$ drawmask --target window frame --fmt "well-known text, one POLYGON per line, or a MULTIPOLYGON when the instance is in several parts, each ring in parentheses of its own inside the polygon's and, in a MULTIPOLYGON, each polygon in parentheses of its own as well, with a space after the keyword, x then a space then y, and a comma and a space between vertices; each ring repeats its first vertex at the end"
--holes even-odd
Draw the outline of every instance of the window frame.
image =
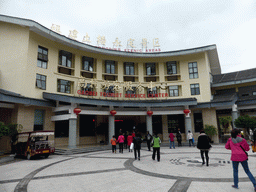
POLYGON ((191 95, 200 95, 200 88, 199 83, 195 83, 197 84, 190 84, 191 95))
POLYGON ((69 52, 61 50, 60 52, 59 50, 59 65, 64 67, 71 68, 72 68, 72 64, 73 64, 72 60, 73 58, 73 54, 69 52), (63 60, 63 56, 64 57, 66 58, 64 62, 63 60), (70 63, 68 62, 69 60, 70 62, 70 63))
POLYGON ((71 90, 72 82, 67 80, 60 79, 56 80, 58 81, 57 84, 57 92, 64 93, 66 93, 70 94, 73 92, 71 90), (64 88, 65 90, 63 91, 65 92, 61 91, 62 90, 61 86, 65 86, 64 88), (67 84, 61 84, 61 82, 67 82, 67 84))
POLYGON ((177 62, 175 61, 170 61, 166 62, 166 67, 167 73, 168 75, 177 74, 177 62))
POLYGON ((148 88, 147 91, 147 97, 149 98, 156 97, 157 92, 158 94, 157 87, 153 87, 151 91, 151 88, 148 88), (152 95, 153 96, 149 97, 150 93, 152 95))
POLYGON ((189 62, 188 64, 189 78, 190 79, 194 79, 199 78, 198 71, 198 67, 197 62, 189 62))
POLYGON ((45 75, 37 74, 36 75, 36 87, 43 90, 46 90, 46 76, 45 75), (44 78, 44 79, 41 78, 45 77, 44 78))
POLYGON ((42 68, 47 69, 48 65, 48 49, 41 46, 38 46, 38 49, 37 54, 38 52, 37 59, 37 67, 38 67, 42 68), (39 50, 40 48, 42 51, 41 53, 39 50))
POLYGON ((177 85, 171 85, 173 86, 169 86, 168 89, 169 93, 169 97, 175 97, 179 96, 179 86, 177 85), (170 89, 171 87, 175 87, 177 89, 170 89), (172 91, 172 95, 171 93, 172 91))
POLYGON ((115 61, 111 60, 105 60, 105 72, 108 74, 115 74, 115 61), (108 72, 108 67, 106 66, 109 66, 109 70, 108 72))
POLYGON ((156 63, 146 63, 146 75, 156 75, 156 63))
POLYGON ((83 56, 82 59, 82 70, 88 71, 89 72, 93 72, 94 70, 94 65, 93 67, 94 62, 94 58, 83 56), (86 68, 85 66, 85 62, 88 62, 88 66, 86 68))
POLYGON ((133 62, 126 62, 123 64, 125 64, 124 68, 125 66, 125 75, 135 75, 135 71, 134 64, 133 62), (128 67, 128 71, 127 69, 128 67))

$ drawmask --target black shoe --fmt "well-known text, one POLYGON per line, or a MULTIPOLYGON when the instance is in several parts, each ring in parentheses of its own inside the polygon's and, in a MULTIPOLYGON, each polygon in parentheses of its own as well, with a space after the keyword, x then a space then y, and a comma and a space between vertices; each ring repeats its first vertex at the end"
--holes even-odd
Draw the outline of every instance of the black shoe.
POLYGON ((140 158, 137 159, 140 161, 140 158))

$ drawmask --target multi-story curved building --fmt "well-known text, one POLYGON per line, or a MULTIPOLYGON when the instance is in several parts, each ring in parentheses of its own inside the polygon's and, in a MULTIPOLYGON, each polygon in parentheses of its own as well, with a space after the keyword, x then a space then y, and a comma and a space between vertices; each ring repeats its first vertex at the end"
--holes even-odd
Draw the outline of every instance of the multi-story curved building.
MULTIPOLYGON (((196 136, 205 123, 217 127, 216 108, 208 105, 212 99, 211 86, 212 76, 221 74, 220 65, 216 45, 212 45, 176 51, 148 53, 127 52, 104 49, 82 43, 59 34, 35 22, 30 20, 0 15, 0 35, 1 49, 0 54, 2 59, 0 66, 0 121, 23 124, 23 131, 44 130, 55 130, 55 145, 68 145, 73 148, 77 145, 95 144, 101 141, 108 142, 114 134, 118 134, 120 129, 124 132, 133 130, 134 128, 143 133, 147 131, 159 133, 163 141, 168 141, 168 136, 171 131, 176 132, 179 127, 183 135, 183 141, 186 141, 186 134, 190 129, 196 136), (78 115, 74 113, 81 111, 78 115)), ((218 136, 214 140, 218 143, 218 136)))

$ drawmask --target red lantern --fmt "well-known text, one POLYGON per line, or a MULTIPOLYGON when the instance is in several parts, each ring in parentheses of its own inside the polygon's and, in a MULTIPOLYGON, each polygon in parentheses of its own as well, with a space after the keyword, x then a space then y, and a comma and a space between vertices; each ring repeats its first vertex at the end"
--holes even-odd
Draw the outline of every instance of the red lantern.
POLYGON ((190 110, 188 109, 186 109, 182 112, 184 112, 186 116, 190 113, 190 110))
POLYGON ((79 108, 75 108, 74 111, 74 112, 77 116, 81 111, 81 109, 79 108))
POLYGON ((117 112, 114 110, 111 110, 110 113, 112 116, 116 116, 115 115, 117 112))
POLYGON ((153 111, 147 111, 147 113, 150 117, 153 113, 153 111))

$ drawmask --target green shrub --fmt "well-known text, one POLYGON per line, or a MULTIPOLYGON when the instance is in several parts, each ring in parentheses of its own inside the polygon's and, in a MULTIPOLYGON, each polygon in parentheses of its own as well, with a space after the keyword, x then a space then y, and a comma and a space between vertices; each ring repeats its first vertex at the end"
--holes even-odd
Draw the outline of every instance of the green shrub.
POLYGON ((205 124, 204 130, 207 135, 211 138, 213 137, 211 136, 217 135, 217 128, 212 125, 209 125, 205 124))

